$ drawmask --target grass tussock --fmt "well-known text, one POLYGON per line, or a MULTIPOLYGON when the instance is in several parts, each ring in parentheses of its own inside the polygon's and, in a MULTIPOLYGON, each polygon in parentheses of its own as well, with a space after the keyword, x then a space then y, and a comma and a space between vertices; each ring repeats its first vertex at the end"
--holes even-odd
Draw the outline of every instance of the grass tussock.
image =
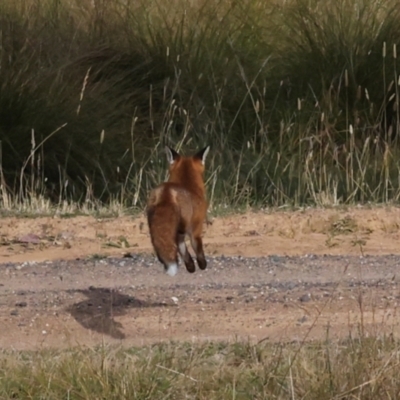
POLYGON ((159 344, 150 347, 125 350, 109 348, 30 352, 3 351, 0 357, 0 396, 4 399, 29 398, 52 399, 92 399, 96 398, 113 399, 248 399, 386 399, 396 398, 400 390, 399 365, 399 344, 390 339, 379 339, 365 338, 361 340, 350 339, 340 343, 318 343, 299 346, 294 344, 285 346, 268 344, 253 345, 245 342, 192 344, 186 343, 159 344))
POLYGON ((302 204, 333 205, 341 203, 398 201, 400 195, 398 129, 398 70, 397 41, 400 36, 400 4, 394 0, 341 0, 333 2, 319 0, 259 1, 175 0, 171 2, 116 0, 109 1, 7 0, 0 4, 0 200, 3 208, 42 197, 61 207, 66 203, 116 202, 125 207, 142 206, 148 190, 165 178, 165 162, 161 149, 166 143, 188 151, 209 142, 212 146, 207 173, 211 204, 226 204, 230 206, 302 204))

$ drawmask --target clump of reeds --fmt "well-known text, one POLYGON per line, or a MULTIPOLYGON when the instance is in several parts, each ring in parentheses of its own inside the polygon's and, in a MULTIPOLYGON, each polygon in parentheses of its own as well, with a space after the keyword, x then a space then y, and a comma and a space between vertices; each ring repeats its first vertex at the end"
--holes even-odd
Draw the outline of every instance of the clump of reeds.
POLYGON ((179 0, 166 4, 154 1, 60 2, 56 0, 18 1, 1 3, 0 104, 1 179, 3 207, 40 196, 56 205, 68 202, 106 202, 118 200, 123 206, 142 206, 148 189, 166 177, 162 146, 169 144, 188 149, 210 142, 212 150, 207 172, 212 203, 234 206, 265 204, 269 205, 300 204, 332 205, 340 203, 397 201, 399 197, 397 39, 400 35, 400 7, 396 1, 367 0, 327 2, 315 0, 220 2, 179 0))

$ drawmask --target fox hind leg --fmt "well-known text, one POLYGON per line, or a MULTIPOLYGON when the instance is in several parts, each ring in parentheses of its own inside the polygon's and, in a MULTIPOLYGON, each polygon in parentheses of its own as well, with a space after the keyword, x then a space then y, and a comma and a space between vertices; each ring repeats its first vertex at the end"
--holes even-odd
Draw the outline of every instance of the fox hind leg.
POLYGON ((187 248, 185 241, 185 235, 183 234, 178 234, 178 249, 181 256, 185 264, 186 268, 188 272, 193 273, 195 272, 195 265, 193 260, 187 248))
POLYGON ((192 246, 196 254, 196 257, 198 265, 201 270, 205 270, 207 266, 207 262, 205 258, 202 239, 201 236, 197 236, 191 235, 191 238, 190 236, 192 246))

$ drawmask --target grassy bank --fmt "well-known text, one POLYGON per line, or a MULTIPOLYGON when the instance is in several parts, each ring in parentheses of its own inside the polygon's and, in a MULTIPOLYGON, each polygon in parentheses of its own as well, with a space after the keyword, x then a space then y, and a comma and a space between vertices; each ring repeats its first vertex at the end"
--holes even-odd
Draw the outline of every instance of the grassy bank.
POLYGON ((399 345, 392 340, 367 338, 360 340, 352 339, 339 343, 325 343, 280 345, 264 344, 252 345, 246 342, 193 344, 185 343, 172 343, 125 350, 109 348, 30 352, 3 352, 0 356, 0 395, 2 399, 99 399, 255 399, 386 399, 397 398, 400 388, 400 379, 398 375, 399 359, 399 345))
POLYGON ((176 0, 172 2, 116 0, 109 1, 7 0, 0 5, 1 40, 0 45, 0 170, 2 206, 47 199, 61 206, 67 202, 118 202, 125 206, 142 206, 148 190, 165 177, 165 157, 161 150, 166 143, 188 152, 209 142, 212 146, 208 167, 208 187, 212 204, 226 204, 230 206, 300 204, 334 205, 340 203, 397 201, 400 195, 397 126, 398 66, 396 41, 400 35, 400 6, 397 1, 364 0, 327 2, 319 0, 259 1, 176 0))

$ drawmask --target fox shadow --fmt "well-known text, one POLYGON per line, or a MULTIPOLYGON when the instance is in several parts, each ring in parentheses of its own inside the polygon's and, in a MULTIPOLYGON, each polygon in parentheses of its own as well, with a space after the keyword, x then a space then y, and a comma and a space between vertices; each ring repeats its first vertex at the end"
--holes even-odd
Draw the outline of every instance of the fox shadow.
POLYGON ((117 322, 114 318, 120 316, 125 315, 129 309, 134 308, 164 307, 168 304, 157 302, 147 302, 128 295, 122 294, 109 288, 95 287, 91 286, 87 289, 70 290, 69 293, 81 293, 88 298, 84 300, 70 305, 66 310, 78 323, 86 329, 110 336, 117 339, 123 339, 126 337, 123 331, 123 327, 121 323, 117 322))

